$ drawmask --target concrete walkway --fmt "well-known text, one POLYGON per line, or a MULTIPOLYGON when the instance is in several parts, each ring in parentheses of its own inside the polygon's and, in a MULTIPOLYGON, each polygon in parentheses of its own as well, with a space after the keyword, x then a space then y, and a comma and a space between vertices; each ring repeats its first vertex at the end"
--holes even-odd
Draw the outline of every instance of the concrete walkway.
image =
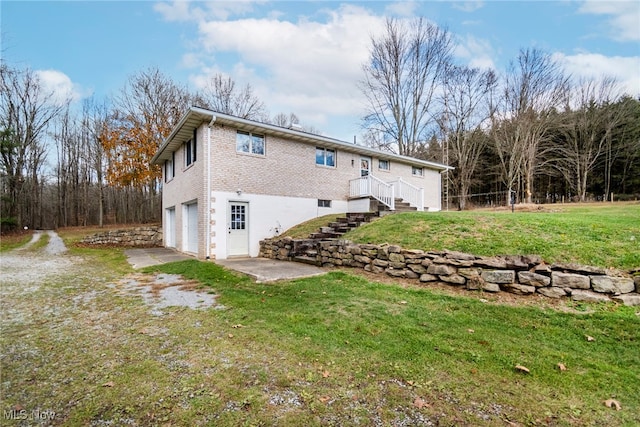
MULTIPOLYGON (((238 259, 216 260, 215 263, 229 269, 237 271, 248 275, 252 277, 259 283, 271 282, 281 280, 289 280, 320 275, 327 273, 322 268, 302 263, 275 260, 263 258, 240 258, 238 259)), ((195 258, 168 248, 138 248, 124 250, 130 264, 136 269, 172 262, 191 259, 195 258)))
POLYGON ((130 264, 136 269, 172 262, 191 259, 195 259, 195 258, 178 252, 168 248, 138 248, 134 249, 126 249, 124 252, 127 257, 130 264))
POLYGON ((327 271, 319 267, 301 263, 268 259, 266 258, 243 258, 237 259, 215 260, 216 263, 225 267, 248 275, 254 278, 259 283, 271 282, 281 280, 289 280, 320 275, 325 274, 327 271))

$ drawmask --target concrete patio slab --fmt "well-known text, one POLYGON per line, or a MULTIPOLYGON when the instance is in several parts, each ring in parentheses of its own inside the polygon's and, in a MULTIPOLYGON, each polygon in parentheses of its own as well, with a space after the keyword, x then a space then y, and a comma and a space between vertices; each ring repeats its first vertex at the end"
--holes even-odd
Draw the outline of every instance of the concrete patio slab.
POLYGON ((301 263, 268 259, 264 258, 243 258, 237 259, 215 260, 216 263, 227 268, 246 274, 254 278, 259 283, 271 282, 281 280, 289 280, 320 275, 325 274, 327 271, 319 267, 301 263))
POLYGON ((194 257, 175 251, 169 248, 137 248, 133 249, 126 249, 124 252, 133 268, 138 269, 150 266, 172 262, 191 259, 195 259, 194 257))

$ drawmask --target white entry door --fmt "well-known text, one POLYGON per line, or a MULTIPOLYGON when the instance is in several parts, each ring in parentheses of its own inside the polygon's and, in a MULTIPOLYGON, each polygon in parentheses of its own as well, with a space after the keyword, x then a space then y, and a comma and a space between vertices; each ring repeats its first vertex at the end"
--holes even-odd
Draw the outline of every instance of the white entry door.
POLYGON ((248 224, 249 204, 246 202, 230 202, 228 216, 229 220, 228 225, 228 256, 249 256, 249 229, 248 224))
POLYGON ((166 209, 165 228, 164 233, 165 231, 165 243, 167 247, 175 248, 176 246, 175 218, 175 207, 166 209))
POLYGON ((360 175, 361 177, 365 177, 370 175, 371 167, 371 159, 370 157, 366 157, 362 156, 360 160, 360 175))
POLYGON ((360 170, 359 191, 359 196, 367 196, 371 194, 370 181, 369 177, 371 170, 371 158, 363 156, 360 159, 360 170))
POLYGON ((184 224, 183 231, 184 229, 183 238, 187 240, 183 242, 185 252, 198 253, 198 207, 197 203, 190 204, 184 205, 184 224))

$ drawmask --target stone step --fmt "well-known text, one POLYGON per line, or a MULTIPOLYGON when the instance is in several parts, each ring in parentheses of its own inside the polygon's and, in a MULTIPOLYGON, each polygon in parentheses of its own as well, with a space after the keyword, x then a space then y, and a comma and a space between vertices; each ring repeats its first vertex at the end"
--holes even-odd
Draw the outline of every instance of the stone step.
POLYGON ((321 262, 316 259, 315 257, 311 257, 302 255, 299 255, 292 258, 294 262, 295 261, 298 262, 312 265, 319 266, 321 265, 321 262))

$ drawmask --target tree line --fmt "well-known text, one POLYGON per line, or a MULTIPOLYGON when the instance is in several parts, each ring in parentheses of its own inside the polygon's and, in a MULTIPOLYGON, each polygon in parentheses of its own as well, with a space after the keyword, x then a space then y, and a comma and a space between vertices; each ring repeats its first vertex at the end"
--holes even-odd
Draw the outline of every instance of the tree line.
POLYGON ((419 17, 411 22, 388 19, 383 34, 371 39, 370 58, 363 68, 364 76, 360 87, 368 102, 368 109, 363 120, 369 145, 410 156, 440 161, 456 168, 444 178, 444 197, 462 210, 470 205, 507 204, 511 202, 540 203, 564 200, 580 201, 612 199, 614 193, 620 198, 640 198, 640 101, 637 94, 625 94, 615 80, 608 76, 576 79, 566 73, 553 56, 537 48, 522 49, 503 73, 456 64, 453 59, 454 44, 451 33, 419 17))
MULTIPOLYGON (((1 199, 0 212, 2 231, 31 228, 158 222, 161 214, 161 169, 150 164, 151 158, 187 109, 193 105, 240 117, 289 127, 300 122, 294 113, 279 113, 270 118, 266 106, 254 93, 250 85, 239 87, 229 76, 215 75, 201 91, 192 92, 155 68, 141 71, 130 77, 119 93, 109 99, 98 101, 92 98, 83 101, 80 110, 74 108, 71 99, 60 98, 60 94, 47 92, 37 73, 29 69, 18 69, 0 62, 0 177, 1 199)), ((318 132, 311 127, 301 126, 307 131, 318 132)))
MULTIPOLYGON (((411 21, 388 19, 382 34, 371 38, 369 59, 363 66, 360 88, 368 104, 362 120, 365 144, 404 155, 442 162, 456 168, 443 179, 445 201, 460 209, 491 204, 508 204, 512 201, 532 203, 571 200, 637 198, 640 194, 640 99, 622 92, 615 80, 605 75, 597 79, 573 79, 550 54, 535 48, 522 49, 503 73, 465 66, 454 62, 452 34, 421 17, 411 21)), ((152 222, 161 220, 161 170, 149 161, 188 107, 194 105, 227 114, 287 127, 300 123, 295 113, 270 115, 265 103, 256 96, 249 84, 240 87, 231 77, 217 74, 200 91, 193 92, 153 67, 132 75, 117 94, 105 100, 85 99, 78 110, 71 101, 46 90, 34 70, 14 68, 0 61, 0 213, 2 230, 152 222)), ((305 132, 320 133, 316 128, 305 126, 305 132)))

